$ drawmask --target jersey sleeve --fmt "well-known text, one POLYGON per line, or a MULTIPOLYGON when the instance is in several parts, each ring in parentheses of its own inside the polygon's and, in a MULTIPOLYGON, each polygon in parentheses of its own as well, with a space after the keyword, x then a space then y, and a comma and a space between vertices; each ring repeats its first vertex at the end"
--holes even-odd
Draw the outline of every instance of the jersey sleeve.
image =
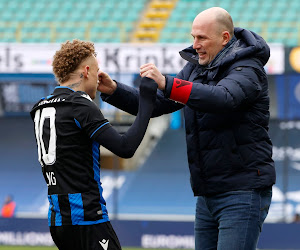
POLYGON ((74 98, 72 102, 72 106, 74 114, 74 121, 78 127, 84 131, 91 139, 95 138, 105 130, 110 127, 111 127, 111 125, 107 119, 105 119, 101 111, 96 105, 86 94, 82 94, 82 95, 77 94, 74 98))

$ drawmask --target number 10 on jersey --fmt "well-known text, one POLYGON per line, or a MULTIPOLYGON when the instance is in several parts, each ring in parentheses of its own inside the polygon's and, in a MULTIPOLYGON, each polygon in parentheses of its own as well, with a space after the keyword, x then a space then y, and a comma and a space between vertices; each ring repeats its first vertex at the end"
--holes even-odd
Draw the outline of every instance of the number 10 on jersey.
POLYGON ((55 121, 56 111, 54 107, 46 107, 41 110, 37 110, 35 114, 34 120, 35 126, 35 133, 37 142, 38 150, 38 159, 42 167, 45 165, 53 165, 56 160, 56 134, 55 121), (47 144, 48 148, 45 148, 47 144))

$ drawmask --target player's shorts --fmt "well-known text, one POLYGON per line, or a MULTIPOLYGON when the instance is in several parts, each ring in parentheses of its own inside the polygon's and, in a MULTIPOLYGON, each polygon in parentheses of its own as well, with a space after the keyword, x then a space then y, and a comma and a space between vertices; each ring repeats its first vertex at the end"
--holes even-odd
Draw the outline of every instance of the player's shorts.
POLYGON ((61 250, 121 250, 121 246, 117 236, 110 222, 103 223, 92 225, 81 225, 59 226, 51 226, 50 231, 52 238, 57 247, 61 250))

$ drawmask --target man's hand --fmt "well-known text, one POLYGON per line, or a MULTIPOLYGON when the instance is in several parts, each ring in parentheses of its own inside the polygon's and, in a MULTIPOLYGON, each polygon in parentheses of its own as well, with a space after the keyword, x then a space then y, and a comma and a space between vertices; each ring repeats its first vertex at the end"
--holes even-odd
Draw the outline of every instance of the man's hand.
POLYGON ((149 64, 145 64, 140 67, 140 73, 141 77, 147 77, 152 79, 158 84, 158 88, 161 90, 164 90, 166 85, 165 78, 160 72, 157 68, 153 63, 147 63, 149 64))
POLYGON ((116 82, 112 80, 108 74, 102 71, 101 70, 98 74, 98 85, 97 90, 101 92, 102 93, 106 94, 111 95, 113 94, 117 87, 117 86, 116 82))

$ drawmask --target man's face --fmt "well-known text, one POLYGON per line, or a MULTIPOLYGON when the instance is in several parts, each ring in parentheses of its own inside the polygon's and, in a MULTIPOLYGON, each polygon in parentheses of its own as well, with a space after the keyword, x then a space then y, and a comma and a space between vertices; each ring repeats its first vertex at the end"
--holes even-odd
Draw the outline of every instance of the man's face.
POLYGON ((218 32, 218 30, 216 26, 216 23, 210 22, 202 22, 198 20, 198 21, 193 23, 192 28, 191 34, 194 38, 193 47, 195 49, 199 56, 199 61, 198 59, 199 64, 205 66, 209 64, 223 48, 225 46, 222 34, 222 32, 218 32))

